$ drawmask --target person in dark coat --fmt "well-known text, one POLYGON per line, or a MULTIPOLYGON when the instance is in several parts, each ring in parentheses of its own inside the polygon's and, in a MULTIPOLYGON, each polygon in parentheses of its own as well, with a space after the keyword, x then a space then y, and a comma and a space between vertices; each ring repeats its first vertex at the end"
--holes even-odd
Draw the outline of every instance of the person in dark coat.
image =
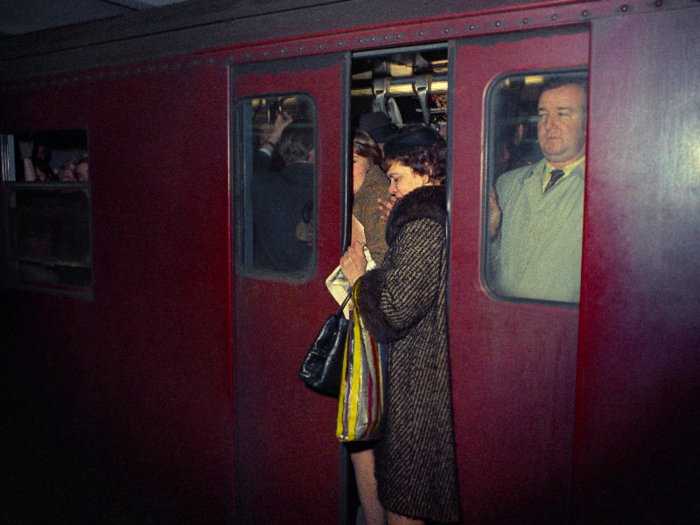
POLYGON ((283 129, 277 148, 286 165, 280 173, 261 169, 255 173, 252 189, 253 211, 255 234, 255 262, 256 266, 277 271, 294 272, 307 269, 312 262, 313 242, 297 238, 297 225, 303 221, 306 215, 310 215, 308 223, 313 217, 315 166, 314 132, 310 124, 303 122, 294 122, 283 129))
POLYGON ((452 416, 450 365, 447 330, 447 267, 446 244, 445 143, 435 130, 425 127, 390 139, 385 145, 383 165, 391 182, 390 191, 397 201, 390 213, 386 229, 386 240, 389 247, 381 267, 367 272, 362 243, 352 245, 340 260, 343 273, 357 288, 359 309, 369 331, 376 340, 388 344, 387 358, 388 392, 384 437, 374 446, 379 499, 386 510, 389 525, 430 522, 457 523, 461 516, 452 416))

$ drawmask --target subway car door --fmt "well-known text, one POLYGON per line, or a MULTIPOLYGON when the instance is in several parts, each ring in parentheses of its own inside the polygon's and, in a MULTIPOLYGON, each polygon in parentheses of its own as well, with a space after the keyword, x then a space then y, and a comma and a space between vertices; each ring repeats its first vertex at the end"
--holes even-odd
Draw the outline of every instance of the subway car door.
POLYGON ((297 376, 305 354, 326 317, 338 307, 325 287, 325 279, 338 264, 340 253, 338 238, 341 216, 341 177, 344 111, 343 95, 348 59, 339 55, 326 55, 235 66, 232 71, 232 176, 231 185, 234 246, 233 313, 234 474, 233 478, 234 514, 236 524, 337 523, 339 514, 338 443, 334 435, 337 400, 309 391, 297 376), (289 121, 279 136, 274 133, 277 120, 289 121))
POLYGON ((577 346, 579 310, 577 301, 507 296, 497 290, 492 277, 492 240, 489 230, 490 188, 499 175, 515 166, 534 165, 543 157, 537 143, 537 102, 543 81, 552 76, 565 75, 587 78, 589 39, 588 28, 582 26, 466 39, 453 43, 453 116, 449 134, 452 149, 450 335, 457 448, 465 524, 564 524, 570 521, 570 509, 577 346))

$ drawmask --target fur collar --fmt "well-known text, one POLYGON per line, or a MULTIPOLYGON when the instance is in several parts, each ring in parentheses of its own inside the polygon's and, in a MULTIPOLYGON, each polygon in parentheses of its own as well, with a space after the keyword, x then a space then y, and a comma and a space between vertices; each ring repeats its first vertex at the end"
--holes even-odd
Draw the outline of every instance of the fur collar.
POLYGON ((402 199, 398 200, 391 212, 387 222, 386 233, 386 239, 387 245, 392 245, 400 231, 407 223, 421 219, 431 219, 442 225, 446 224, 447 216, 445 187, 430 185, 418 188, 412 191, 402 199))

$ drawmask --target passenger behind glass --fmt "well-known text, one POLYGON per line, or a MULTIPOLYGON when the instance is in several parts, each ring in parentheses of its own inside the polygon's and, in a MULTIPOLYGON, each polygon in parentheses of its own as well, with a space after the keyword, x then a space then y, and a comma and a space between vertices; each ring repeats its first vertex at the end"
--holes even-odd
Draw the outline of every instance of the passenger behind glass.
POLYGON ((496 177, 509 170, 509 165, 512 157, 511 154, 511 138, 513 135, 513 130, 511 127, 507 127, 504 131, 497 136, 496 142, 496 146, 494 150, 495 154, 495 175, 496 177))
POLYGON ((76 160, 75 165, 75 178, 81 182, 85 182, 89 180, 89 161, 88 156, 84 154, 76 160))
POLYGON ((62 165, 59 171, 59 180, 62 182, 77 182, 75 181, 85 182, 89 180, 89 159, 87 153, 82 150, 74 155, 62 165))
POLYGON ((280 109, 273 124, 267 124, 263 125, 259 139, 260 143, 256 150, 254 161, 254 170, 258 171, 263 170, 269 170, 277 172, 281 171, 284 166, 284 162, 276 148, 281 136, 283 130, 291 123, 293 119, 280 109))
POLYGON ((69 160, 64 163, 61 167, 59 171, 59 182, 75 182, 76 180, 74 171, 75 165, 69 160))
POLYGON ((493 258, 496 290, 505 296, 575 303, 579 301, 581 265, 586 132, 587 86, 585 81, 569 78, 552 79, 544 88, 539 99, 538 139, 544 158, 536 164, 524 166, 504 174, 495 183, 497 200, 502 212, 500 231, 494 242, 493 258))
POLYGON ((284 128, 277 146, 279 152, 285 163, 285 168, 278 174, 266 170, 254 174, 252 189, 254 231, 254 262, 256 266, 273 270, 290 272, 302 270, 308 267, 313 251, 312 242, 297 239, 297 225, 305 218, 312 220, 313 215, 315 164, 314 130, 310 122, 296 121, 284 128))
POLYGON ((533 164, 542 159, 542 153, 537 143, 536 136, 530 137, 531 133, 531 127, 527 125, 527 112, 520 110, 516 118, 517 122, 510 130, 508 152, 509 154, 508 171, 527 165, 533 164))
POLYGON ((50 166, 51 153, 47 146, 40 144, 35 145, 33 141, 19 141, 20 154, 23 162, 23 175, 25 181, 32 181, 47 182, 55 179, 54 173, 50 166))
POLYGON ((35 161, 34 164, 34 170, 36 174, 36 180, 43 182, 48 182, 54 180, 55 178, 54 174, 49 164, 45 161, 35 161))

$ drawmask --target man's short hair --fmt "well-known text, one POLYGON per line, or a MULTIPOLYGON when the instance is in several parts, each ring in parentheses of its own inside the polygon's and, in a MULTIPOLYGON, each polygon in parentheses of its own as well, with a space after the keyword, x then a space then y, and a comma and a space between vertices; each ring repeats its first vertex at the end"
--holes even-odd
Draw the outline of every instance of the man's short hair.
POLYGON ((584 92, 587 96, 588 88, 588 83, 586 78, 567 76, 551 77, 544 83, 543 92, 561 87, 568 85, 572 85, 579 86, 584 92))
POLYGON ((570 85, 577 86, 581 88, 584 94, 583 115, 584 124, 587 119, 587 109, 588 87, 588 83, 587 78, 575 76, 559 76, 557 77, 553 77, 547 80, 540 95, 547 91, 570 85))

